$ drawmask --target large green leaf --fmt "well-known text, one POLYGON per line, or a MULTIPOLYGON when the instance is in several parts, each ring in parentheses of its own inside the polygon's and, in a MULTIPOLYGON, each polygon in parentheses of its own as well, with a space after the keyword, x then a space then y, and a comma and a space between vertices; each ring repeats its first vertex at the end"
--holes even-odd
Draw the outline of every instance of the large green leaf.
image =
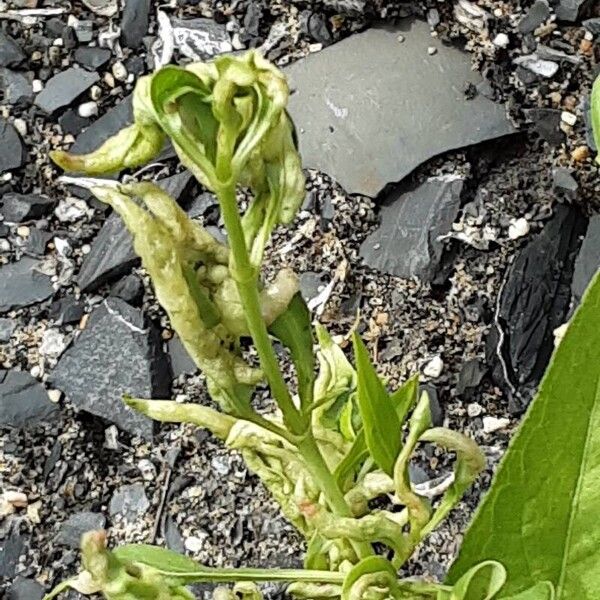
POLYGON ((314 341, 311 324, 310 314, 302 296, 298 293, 293 298, 286 311, 275 320, 269 327, 269 331, 289 349, 296 370, 298 381, 298 390, 302 407, 307 408, 311 406, 313 397, 313 389, 315 377, 315 360, 313 350, 314 341))
POLYGON ((451 568, 449 581, 455 581, 472 566, 490 558, 501 562, 507 569, 508 581, 502 592, 506 595, 517 594, 545 580, 554 585, 557 600, 595 600, 600 597, 600 273, 594 279, 577 310, 542 382, 538 393, 495 476, 492 486, 482 503, 465 537, 458 559, 451 568))
POLYGON ((369 358, 367 350, 359 336, 354 332, 353 337, 357 376, 357 399, 362 420, 366 443, 371 455, 380 468, 389 475, 393 474, 394 464, 401 448, 401 422, 386 390, 369 358))
POLYGON ((504 568, 500 563, 493 561, 485 561, 471 568, 458 580, 449 596, 449 600, 492 600, 501 589, 506 580, 506 572, 504 568))
POLYGON ((499 600, 554 600, 555 598, 554 588, 551 583, 546 581, 547 582, 541 582, 530 588, 522 592, 515 595, 508 596, 504 596, 499 600))

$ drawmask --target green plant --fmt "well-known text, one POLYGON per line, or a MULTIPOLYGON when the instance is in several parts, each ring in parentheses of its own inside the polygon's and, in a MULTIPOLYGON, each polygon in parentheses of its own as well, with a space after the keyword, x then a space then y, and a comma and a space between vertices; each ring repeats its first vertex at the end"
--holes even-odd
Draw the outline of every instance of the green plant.
POLYGON ((600 74, 593 84, 591 96, 591 117, 593 134, 596 148, 598 152, 596 158, 596 162, 600 163, 600 74))
MULTIPOLYGON (((83 573, 57 587, 48 599, 71 586, 85 593, 102 592, 108 600, 185 600, 192 597, 184 586, 197 581, 235 582, 234 589, 217 588, 216 598, 260 598, 256 581, 289 581, 288 591, 298 598, 476 600, 493 599, 506 588, 507 571, 494 554, 473 560, 461 558, 448 585, 397 577, 397 572, 418 545, 447 515, 484 467, 484 457, 473 441, 458 433, 431 425, 429 402, 414 376, 391 394, 377 374, 362 340, 353 334, 355 368, 323 327, 311 323, 310 313, 300 297, 296 275, 284 268, 266 285, 261 278, 263 255, 273 228, 291 222, 303 198, 304 181, 290 121, 285 111, 288 92, 283 75, 255 52, 243 56, 218 58, 213 63, 165 68, 138 81, 134 96, 134 124, 107 141, 98 151, 81 157, 54 151, 53 159, 66 170, 99 174, 142 165, 158 154, 167 138, 171 140, 182 163, 218 198, 230 245, 220 244, 153 183, 122 184, 103 179, 78 179, 119 213, 133 236, 135 248, 152 279, 158 299, 191 356, 205 376, 210 395, 221 410, 190 403, 127 398, 128 405, 159 421, 194 423, 211 431, 229 447, 237 449, 278 501, 284 514, 307 539, 305 569, 211 569, 162 548, 133 544, 108 551, 104 532, 88 533, 82 540, 83 573), (453 478, 440 500, 434 503, 417 493, 409 480, 409 463, 418 443, 435 443, 456 454, 453 478), (266 417, 253 409, 252 396, 257 384, 266 381, 280 412, 266 417), (273 338, 287 348, 298 382, 294 389, 285 381, 273 347, 273 338), (249 189, 253 198, 242 215, 236 195, 239 186, 249 189), (259 366, 249 363, 241 339, 250 338, 258 356, 259 366), (372 509, 371 499, 387 497, 390 509, 372 509), (375 555, 374 541, 387 547, 387 557, 375 555)), ((546 578, 520 596, 521 600, 548 598, 546 578)), ((587 321, 595 297, 590 291, 574 321, 587 321)), ((573 324, 566 335, 569 340, 581 328, 573 324)), ((478 540, 482 544, 489 532, 478 532, 478 540)), ((541 395, 534 406, 545 405, 541 395)))

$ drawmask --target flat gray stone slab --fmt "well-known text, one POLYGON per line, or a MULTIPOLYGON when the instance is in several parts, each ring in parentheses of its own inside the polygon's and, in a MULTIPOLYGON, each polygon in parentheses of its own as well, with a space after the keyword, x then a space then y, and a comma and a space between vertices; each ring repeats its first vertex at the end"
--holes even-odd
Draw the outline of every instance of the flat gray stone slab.
POLYGON ((400 181, 421 163, 443 152, 513 133, 514 129, 506 116, 504 107, 480 95, 470 100, 465 98, 465 85, 470 82, 476 85, 481 81, 480 75, 471 70, 470 56, 456 49, 447 47, 431 36, 429 26, 421 21, 406 21, 398 28, 374 28, 353 36, 295 63, 285 70, 292 90, 289 111, 296 125, 304 167, 319 169, 335 178, 348 192, 376 196, 387 183, 400 181), (435 54, 429 55, 429 47, 437 49, 435 54), (400 34, 405 37, 402 43, 397 40, 400 34))

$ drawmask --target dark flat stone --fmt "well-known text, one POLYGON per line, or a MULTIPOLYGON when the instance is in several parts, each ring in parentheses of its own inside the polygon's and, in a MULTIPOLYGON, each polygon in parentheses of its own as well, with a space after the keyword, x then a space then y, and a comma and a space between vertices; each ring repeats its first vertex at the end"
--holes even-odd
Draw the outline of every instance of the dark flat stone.
POLYGON ((4 312, 14 308, 24 307, 44 300, 50 297, 54 292, 50 277, 37 271, 36 267, 40 264, 37 259, 24 257, 17 262, 8 264, 0 267, 0 312, 4 312))
POLYGON ((554 9, 556 16, 559 21, 574 22, 578 21, 580 9, 588 0, 555 0, 554 5, 555 3, 554 9))
POLYGON ((11 371, 0 371, 0 426, 6 426, 21 429, 35 424, 53 419, 58 411, 58 407, 50 401, 45 387, 27 372, 10 370, 11 371))
POLYGON ((206 60, 223 53, 230 52, 232 48, 230 37, 225 26, 207 18, 196 18, 192 19, 172 19, 174 39, 175 44, 181 54, 193 60, 206 60))
POLYGON ((571 299, 571 286, 575 261, 586 225, 586 219, 577 209, 564 205, 556 205, 554 214, 541 231, 520 252, 509 269, 500 299, 498 317, 505 335, 502 350, 508 377, 516 392, 512 397, 510 407, 514 410, 522 409, 530 401, 545 370, 554 348, 553 331, 564 323, 571 299))
POLYGON ((134 274, 130 274, 118 281, 111 287, 110 294, 112 296, 120 298, 130 304, 135 306, 141 304, 144 292, 144 286, 140 277, 134 274))
POLYGON ((550 10, 548 0, 536 0, 526 13, 519 23, 518 28, 521 33, 531 33, 549 18, 550 14, 550 10))
POLYGON ((26 55, 17 43, 12 37, 0 30, 0 67, 16 67, 25 60, 26 55))
POLYGON ((72 296, 66 296, 51 304, 49 311, 49 318, 59 325, 64 325, 68 324, 79 323, 85 312, 84 304, 77 300, 72 296))
POLYGON ((29 103, 33 98, 33 87, 31 82, 28 77, 21 73, 13 71, 7 68, 2 67, 0 70, 0 90, 2 94, 2 101, 12 105, 29 103))
POLYGON ((128 408, 121 399, 125 393, 144 398, 169 398, 171 374, 167 359, 162 350, 162 342, 158 330, 145 320, 141 311, 116 298, 109 298, 91 314, 87 327, 68 350, 63 354, 51 375, 53 385, 64 392, 67 398, 77 408, 109 420, 128 432, 148 438, 152 438, 153 424, 150 419, 128 408))
POLYGON ((91 47, 80 47, 75 51, 74 56, 75 62, 79 63, 82 66, 89 70, 94 71, 108 63, 112 55, 110 50, 105 48, 91 47))
POLYGON ((398 28, 374 28, 352 36, 284 69, 293 91, 288 108, 296 126, 304 166, 324 171, 333 177, 349 192, 376 196, 388 183, 400 181, 421 163, 443 152, 503 136, 514 132, 503 107, 478 94, 468 101, 464 94, 465 84, 479 85, 481 77, 472 70, 470 55, 444 45, 430 36, 430 27, 424 22, 406 20, 398 28), (433 46, 438 50, 434 56, 429 55, 428 48, 433 46), (399 43, 397 37, 401 33, 406 41, 399 43))
POLYGON ((44 587, 35 580, 21 577, 16 577, 8 593, 8 600, 42 600, 45 592, 44 587))
POLYGON ((183 345, 179 336, 175 335, 168 343, 168 351, 173 377, 176 378, 183 374, 192 374, 198 371, 198 368, 183 345))
POLYGON ((532 129, 543 139, 553 146, 557 146, 564 142, 565 138, 565 134, 560 130, 561 116, 561 111, 556 109, 535 108, 531 109, 525 109, 524 113, 526 117, 532 124, 532 129))
POLYGON ((149 19, 149 13, 151 4, 150 0, 125 0, 125 4, 122 15, 121 24, 121 41, 127 48, 138 49, 142 44, 142 42, 148 31, 149 19))
POLYGON ((109 511, 112 516, 119 514, 129 521, 134 521, 144 515, 150 506, 143 484, 139 483, 124 485, 117 489, 110 501, 109 507, 109 511))
POLYGON ((82 69, 72 67, 61 72, 51 78, 46 84, 44 88, 35 98, 35 104, 46 113, 51 114, 59 109, 69 105, 95 83, 99 80, 99 74, 82 69))
POLYGON ((39 194, 22 194, 12 192, 4 194, 0 200, 0 212, 3 216, 5 221, 17 223, 27 220, 40 218, 49 212, 55 204, 54 200, 46 196, 39 194))
POLYGON ((58 122, 64 134, 78 135, 84 128, 90 125, 90 118, 82 117, 73 109, 69 109, 59 117, 58 122))
POLYGON ((17 326, 17 322, 15 319, 5 318, 0 318, 0 342, 5 342, 9 341, 13 333, 17 326))
POLYGON ((26 151, 20 136, 12 124, 4 119, 0 119, 0 173, 11 169, 15 169, 24 165, 26 160, 26 151))
POLYGON ((360 255, 368 266, 388 274, 407 278, 415 276, 425 281, 434 281, 439 273, 444 251, 444 241, 438 241, 438 237, 449 232, 460 208, 460 196, 464 183, 463 179, 451 176, 430 179, 415 189, 407 191, 402 185, 383 200, 380 215, 380 226, 366 238, 360 249, 360 255))
POLYGON ((575 267, 572 285, 572 291, 574 304, 578 305, 591 280, 600 267, 600 215, 595 215, 590 219, 585 237, 575 263, 575 267))
POLYGON ((19 559, 24 550, 25 539, 19 532, 17 526, 13 526, 7 536, 2 540, 0 540, 0 579, 8 581, 14 576, 19 559))
POLYGON ((86 532, 99 530, 105 528, 106 520, 102 514, 91 512, 80 512, 70 516, 66 521, 61 524, 60 530, 56 537, 56 542, 62 545, 75 549, 80 547, 81 536, 86 532))

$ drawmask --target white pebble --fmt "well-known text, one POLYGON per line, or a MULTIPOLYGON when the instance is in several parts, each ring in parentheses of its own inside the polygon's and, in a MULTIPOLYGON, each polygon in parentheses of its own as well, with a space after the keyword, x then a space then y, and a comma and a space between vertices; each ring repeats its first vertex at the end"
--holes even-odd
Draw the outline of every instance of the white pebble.
POLYGON ((87 215, 90 215, 94 212, 89 208, 84 200, 72 197, 68 197, 59 201, 59 203, 54 212, 60 222, 74 222, 87 215))
POLYGON ((397 36, 397 40, 399 43, 403 43, 405 41, 405 37, 401 34, 397 36))
POLYGON ((41 369, 40 369, 39 365, 34 365, 30 370, 30 374, 35 378, 39 377, 41 373, 41 369))
POLYGON ((128 74, 128 72, 124 64, 120 61, 116 61, 112 66, 111 70, 113 75, 116 80, 121 81, 126 81, 128 74))
POLYGON ((57 359, 65 350, 68 344, 66 336, 57 330, 53 329, 47 329, 42 336, 42 342, 39 348, 39 353, 43 356, 53 359, 57 359))
POLYGON ((574 114, 568 111, 563 111, 561 114, 561 121, 567 124, 567 125, 574 126, 577 120, 577 116, 574 114))
POLYGON ((11 250, 11 246, 9 241, 8 240, 4 238, 0 238, 0 253, 8 252, 11 250))
POLYGON ((16 118, 13 122, 13 124, 15 128, 21 136, 25 136, 27 133, 27 124, 25 120, 20 118, 16 118))
POLYGON ((91 99, 96 101, 100 99, 102 95, 102 89, 99 85, 95 85, 90 88, 90 93, 89 91, 90 97, 91 99))
POLYGON ((201 551, 204 545, 202 539, 195 536, 191 536, 186 538, 184 544, 185 548, 192 553, 196 553, 201 551))
POLYGON ((443 370, 444 366, 444 362, 440 356, 435 356, 426 364, 423 370, 423 374, 427 377, 432 378, 436 378, 440 376, 443 370))
POLYGON ((49 389, 47 392, 49 398, 51 402, 55 403, 55 404, 59 402, 62 395, 62 391, 55 389, 49 389))
POLYGON ((78 108, 78 112, 79 116, 86 118, 97 115, 98 113, 98 106, 95 101, 86 102, 81 104, 78 108))
POLYGON ((156 477, 156 469, 153 463, 148 459, 141 459, 138 463, 138 468, 140 471, 144 480, 149 481, 153 481, 156 477))
POLYGON ((6 491, 3 495, 3 499, 7 502, 16 507, 26 507, 28 503, 28 499, 26 494, 22 492, 14 491, 6 491))
POLYGON ((83 244, 80 249, 82 254, 85 255, 89 254, 91 250, 91 246, 88 244, 83 244))
POLYGON ((510 424, 510 419, 506 418, 498 418, 491 416, 487 416, 483 418, 483 431, 486 433, 492 433, 505 428, 510 424))
POLYGON ((433 55, 437 53, 437 48, 432 46, 430 47, 428 47, 428 53, 429 55, 433 55))
POLYGON ((526 218, 521 217, 521 218, 511 220, 508 230, 508 236, 511 240, 515 240, 528 234, 530 230, 530 225, 526 218))
POLYGON ((43 85, 42 81, 38 79, 34 79, 32 82, 32 90, 34 93, 38 93, 42 91, 43 87, 43 85))
POLYGON ((479 404, 476 402, 474 402, 467 405, 467 413, 469 417, 473 418, 478 416, 482 414, 483 410, 483 407, 479 404))
POLYGON ((504 33, 498 33, 493 40, 493 44, 498 47, 502 48, 506 48, 508 45, 510 40, 509 39, 508 35, 504 33))

